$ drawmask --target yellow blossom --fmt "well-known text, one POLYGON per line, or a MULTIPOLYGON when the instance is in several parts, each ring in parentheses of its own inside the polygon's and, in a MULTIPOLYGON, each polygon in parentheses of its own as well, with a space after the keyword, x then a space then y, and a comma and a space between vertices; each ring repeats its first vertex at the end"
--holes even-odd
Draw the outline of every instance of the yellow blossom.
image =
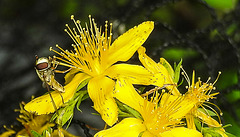
POLYGON ((4 125, 4 128, 8 131, 6 131, 1 134, 0 133, 0 137, 8 137, 13 135, 17 132, 12 129, 8 128, 4 125))
POLYGON ((50 120, 52 116, 52 114, 36 115, 25 110, 24 107, 25 103, 22 102, 20 105, 20 109, 16 109, 14 110, 20 113, 18 118, 17 119, 22 125, 24 128, 19 131, 14 131, 16 130, 6 128, 6 126, 4 126, 7 130, 7 131, 1 134, 0 137, 7 137, 12 135, 16 135, 16 137, 32 137, 33 135, 32 133, 33 131, 41 135, 45 132, 46 133, 46 137, 50 137, 60 136, 62 135, 66 137, 77 137, 75 136, 63 129, 59 127, 57 130, 53 130, 53 128, 55 125, 55 124, 50 122, 50 120), (46 131, 49 130, 52 129, 52 131, 46 131))
MULTIPOLYGON (((192 81, 191 85, 190 86, 190 81, 186 74, 185 75, 186 78, 189 84, 188 89, 188 90, 185 94, 185 96, 188 100, 192 102, 196 102, 196 104, 192 110, 186 115, 186 119, 188 127, 188 128, 195 129, 196 129, 194 122, 194 118, 198 118, 199 119, 210 127, 222 127, 221 123, 217 122, 216 120, 211 117, 207 110, 208 108, 211 112, 212 110, 218 117, 220 122, 220 119, 218 113, 210 106, 208 104, 212 105, 218 108, 215 104, 209 102, 210 99, 214 99, 217 94, 219 94, 219 92, 214 93, 210 93, 215 89, 214 84, 215 84, 217 80, 216 79, 214 83, 209 83, 208 81, 205 83, 204 84, 200 79, 200 77, 196 83, 195 80, 195 73, 193 70, 192 81), (203 109, 198 109, 201 108, 203 109)), ((222 115, 221 111, 220 114, 221 115, 222 115)))
POLYGON ((143 67, 138 65, 120 64, 115 64, 116 62, 121 61, 128 61, 137 50, 146 40, 150 34, 154 27, 154 23, 150 21, 143 22, 143 23, 129 30, 118 38, 112 43, 112 23, 110 23, 110 30, 108 30, 108 23, 106 20, 105 29, 98 28, 94 20, 89 16, 90 20, 89 27, 86 23, 86 28, 82 27, 79 20, 75 20, 73 16, 71 17, 76 27, 72 29, 67 25, 66 31, 74 42, 73 46, 73 50, 63 50, 61 47, 57 46, 62 52, 59 52, 50 48, 50 50, 60 55, 62 57, 54 57, 61 61, 60 65, 61 64, 68 67, 71 66, 72 70, 70 75, 66 75, 69 83, 70 79, 75 73, 85 75, 85 78, 76 76, 74 77, 82 81, 90 77, 88 85, 88 92, 90 97, 94 103, 94 107, 101 115, 103 120, 110 126, 114 124, 117 120, 118 110, 117 106, 113 97, 113 92, 116 80, 120 76, 130 79, 131 84, 140 84, 149 85, 151 84, 159 86, 163 85, 162 81, 156 80, 158 79, 143 67))
POLYGON ((143 137, 175 137, 180 136, 193 137, 191 136, 198 137, 202 137, 202 134, 196 130, 184 128, 184 123, 180 120, 194 107, 194 103, 188 102, 184 97, 180 96, 171 101, 168 101, 169 97, 173 97, 168 93, 163 92, 160 94, 154 91, 154 95, 149 101, 143 98, 136 92, 134 88, 131 84, 128 79, 119 78, 118 83, 116 83, 116 90, 114 91, 114 95, 120 98, 126 104, 130 106, 136 110, 142 115, 142 119, 132 118, 126 118, 124 119, 113 127, 109 129, 98 132, 94 137, 123 137, 121 136, 128 137, 137 137, 141 135, 143 137), (125 95, 123 91, 130 93, 125 95))
POLYGON ((51 118, 52 115, 36 115, 25 110, 24 107, 24 103, 23 103, 21 104, 20 105, 20 109, 16 109, 15 111, 20 111, 19 118, 16 119, 25 127, 25 128, 18 132, 17 135, 22 136, 30 136, 31 130, 33 130, 41 134, 42 134, 43 131, 50 127, 52 127, 56 124, 49 122, 51 118))

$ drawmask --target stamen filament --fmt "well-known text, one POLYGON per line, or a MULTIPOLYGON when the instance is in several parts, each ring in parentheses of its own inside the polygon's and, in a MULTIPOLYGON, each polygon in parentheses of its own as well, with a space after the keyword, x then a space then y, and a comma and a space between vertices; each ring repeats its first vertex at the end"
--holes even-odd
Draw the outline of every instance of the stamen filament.
MULTIPOLYGON (((90 20, 89 26, 86 22, 85 27, 87 28, 82 28, 82 27, 79 20, 75 20, 73 15, 72 14, 71 19, 76 27, 71 29, 67 23, 65 31, 70 37, 73 41, 75 43, 71 46, 73 46, 74 50, 68 51, 64 50, 57 45, 55 46, 61 50, 61 52, 58 52, 52 49, 51 50, 63 57, 66 59, 58 59, 66 63, 70 66, 74 66, 84 72, 92 76, 97 75, 103 72, 105 68, 104 63, 102 63, 102 57, 105 52, 109 47, 111 43, 112 34, 108 38, 108 25, 106 21, 105 27, 105 31, 101 34, 101 27, 100 30, 99 30, 94 20, 89 15, 89 22, 90 20)), ((110 24, 110 29, 112 29, 112 24, 110 24)), ((110 30, 111 34, 113 30, 110 30)))

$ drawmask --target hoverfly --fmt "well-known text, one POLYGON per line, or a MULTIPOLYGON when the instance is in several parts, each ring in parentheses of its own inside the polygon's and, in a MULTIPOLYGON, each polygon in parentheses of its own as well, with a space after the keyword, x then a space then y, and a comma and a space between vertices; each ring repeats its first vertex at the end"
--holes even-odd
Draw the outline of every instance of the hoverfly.
MULTIPOLYGON (((57 66, 61 63, 57 61, 56 60, 53 56, 53 58, 49 57, 40 57, 36 56, 35 69, 38 76, 41 80, 45 86, 46 86, 52 102, 54 108, 58 116, 59 116, 59 112, 57 111, 57 107, 52 96, 50 90, 49 92, 49 87, 60 92, 65 92, 64 88, 60 83, 55 80, 55 72, 61 73, 65 73, 70 70, 71 70, 71 68, 65 71, 62 71, 56 70, 57 66)), ((63 137, 64 136, 62 130, 61 132, 61 128, 58 127, 58 135, 61 137, 63 137)), ((62 100, 63 104, 64 102, 64 100, 61 94, 60 93, 62 100)))
POLYGON ((57 67, 59 63, 59 62, 56 61, 55 58, 48 57, 50 58, 44 57, 40 57, 36 56, 36 60, 35 67, 38 77, 40 78, 43 83, 43 86, 45 83, 45 86, 49 86, 54 90, 56 90, 61 92, 65 92, 64 88, 60 83, 55 80, 55 73, 53 73, 57 70, 55 70, 57 67))

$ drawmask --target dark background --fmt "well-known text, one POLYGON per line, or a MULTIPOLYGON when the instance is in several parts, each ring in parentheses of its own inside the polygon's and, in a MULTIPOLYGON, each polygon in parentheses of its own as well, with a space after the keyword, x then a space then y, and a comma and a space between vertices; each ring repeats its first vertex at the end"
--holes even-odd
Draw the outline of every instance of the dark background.
MULTIPOLYGON (((41 82, 37 76, 34 69, 35 55, 42 56, 54 55, 49 51, 49 47, 58 44, 65 49, 69 49, 72 42, 65 32, 63 31, 66 23, 72 24, 70 17, 73 13, 74 17, 84 22, 88 22, 88 15, 92 15, 95 19, 99 26, 104 24, 106 20, 114 23, 113 33, 115 38, 130 28, 144 21, 151 20, 155 22, 155 28, 149 38, 144 45, 146 47, 148 55, 158 62, 160 57, 164 57, 173 65, 174 62, 179 62, 181 57, 183 60, 183 66, 190 77, 194 69, 204 82, 210 76, 214 82, 219 70, 222 74, 216 85, 217 89, 220 93, 214 102, 220 107, 224 114, 222 118, 224 124, 230 124, 234 125, 225 129, 231 133, 240 136, 238 132, 240 128, 240 86, 239 82, 240 66, 240 33, 239 29, 240 19, 240 5, 238 0, 227 0, 223 2, 216 0, 206 0, 208 3, 202 0, 118 0, 114 1, 110 0, 67 0, 63 1, 55 0, 48 0, 44 1, 40 0, 1 0, 0 5, 0 98, 0 132, 4 132, 3 125, 17 125, 16 118, 19 114, 14 112, 14 109, 19 108, 19 102, 23 101, 27 102, 30 101, 32 95, 39 96, 47 91, 41 87, 41 82)), ((90 112, 86 109, 80 116, 76 117, 82 121, 96 127, 102 127, 102 122, 96 122, 91 120, 90 112)), ((136 56, 130 62, 138 64, 136 56)), ((62 76, 57 74, 58 81, 63 81, 62 76)), ((87 100, 85 106, 91 106, 91 101, 87 100)), ((84 105, 81 109, 85 110, 84 105)))

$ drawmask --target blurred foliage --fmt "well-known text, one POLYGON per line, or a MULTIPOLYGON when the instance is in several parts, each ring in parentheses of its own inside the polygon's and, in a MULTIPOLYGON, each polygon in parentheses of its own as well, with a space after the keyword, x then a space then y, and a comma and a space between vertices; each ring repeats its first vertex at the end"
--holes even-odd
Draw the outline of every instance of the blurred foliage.
POLYGON ((219 12, 224 13, 224 12, 228 12, 232 10, 234 10, 235 7, 238 1, 239 0, 225 0, 221 1, 217 0, 204 0, 208 5, 216 9, 218 13, 219 12))
MULTIPOLYGON (((113 33, 115 38, 128 29, 146 20, 153 20, 155 23, 155 29, 144 45, 148 53, 154 60, 158 62, 160 57, 164 57, 172 64, 183 59, 183 66, 187 73, 191 75, 193 68, 202 79, 206 81, 209 76, 214 80, 220 70, 222 74, 216 85, 217 89, 220 93, 217 103, 224 112, 223 121, 226 124, 232 124, 232 127, 227 127, 226 130, 231 133, 240 136, 240 108, 238 104, 240 103, 240 42, 240 7, 239 0, 133 0, 97 0, 64 0, 66 1, 50 0, 45 1, 37 0, 32 1, 30 0, 21 1, 15 0, 2 0, 0 3, 0 23, 1 27, 0 40, 1 49, 0 54, 0 70, 4 72, 0 75, 1 79, 1 92, 3 97, 9 97, 5 99, 1 99, 1 111, 3 112, 0 121, 4 124, 13 120, 16 116, 9 115, 21 100, 29 101, 31 95, 41 95, 43 90, 33 68, 34 55, 39 54, 42 56, 47 56, 51 54, 47 49, 57 43, 66 48, 70 48, 71 40, 62 31, 65 23, 70 23, 70 15, 74 14, 76 19, 80 19, 82 23, 88 22, 88 15, 92 15, 98 23, 98 25, 104 25, 106 19, 114 23, 113 33), (30 83, 22 84, 23 75, 31 76, 30 83), (17 64, 14 59, 19 58, 18 66, 13 66, 17 64), (14 104, 9 111, 9 105, 5 104, 14 104), (29 85, 34 86, 29 89, 29 85), (7 70, 3 69, 9 66, 7 70), (5 117, 9 117, 9 121, 5 117)), ((137 62, 137 56, 130 61, 137 62)))

